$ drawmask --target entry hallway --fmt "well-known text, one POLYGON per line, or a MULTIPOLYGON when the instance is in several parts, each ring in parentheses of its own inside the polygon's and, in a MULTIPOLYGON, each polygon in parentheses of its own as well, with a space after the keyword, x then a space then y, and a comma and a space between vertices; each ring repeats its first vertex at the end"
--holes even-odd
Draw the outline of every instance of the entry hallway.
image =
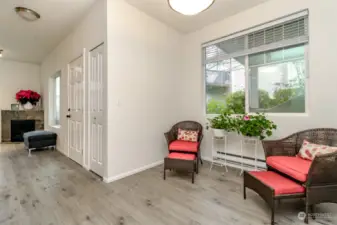
MULTIPOLYGON (((112 224, 139 225, 226 225, 247 224, 256 225, 269 224, 270 218, 268 207, 256 193, 248 191, 247 200, 243 201, 241 188, 242 182, 238 170, 231 170, 223 176, 223 168, 216 168, 209 172, 209 164, 204 163, 194 185, 190 181, 190 176, 169 173, 166 182, 162 178, 162 166, 157 167, 109 184, 105 184, 98 178, 58 152, 49 150, 34 152, 33 157, 28 158, 22 144, 1 144, 0 152, 0 225, 11 225, 78 225, 87 225, 91 224, 100 225, 112 224)), ((299 211, 303 211, 303 200, 281 202, 278 206, 276 217, 278 224, 286 225, 291 224, 305 224, 296 217, 299 211)), ((310 219, 310 224, 315 225, 320 224, 337 224, 337 205, 330 204, 316 206, 317 213, 324 213, 325 218, 317 218, 316 222, 310 219)))

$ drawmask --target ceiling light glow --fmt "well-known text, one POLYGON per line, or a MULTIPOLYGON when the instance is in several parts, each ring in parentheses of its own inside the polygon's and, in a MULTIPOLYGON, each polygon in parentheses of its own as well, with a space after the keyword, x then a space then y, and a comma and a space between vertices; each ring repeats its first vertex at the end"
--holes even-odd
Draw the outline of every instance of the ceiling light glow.
POLYGON ((35 21, 39 19, 40 19, 41 16, 36 12, 34 10, 22 7, 16 7, 15 10, 16 13, 22 18, 27 21, 31 21, 29 22, 35 21))
POLYGON ((189 15, 187 16, 195 15, 207 9, 213 4, 215 0, 168 0, 168 3, 171 8, 175 11, 184 15, 189 15))

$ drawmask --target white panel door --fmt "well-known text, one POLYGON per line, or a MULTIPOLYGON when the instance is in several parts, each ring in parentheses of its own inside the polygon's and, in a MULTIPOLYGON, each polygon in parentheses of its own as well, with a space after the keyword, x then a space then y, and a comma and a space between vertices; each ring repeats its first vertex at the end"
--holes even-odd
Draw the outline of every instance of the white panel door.
POLYGON ((97 174, 103 177, 104 175, 103 151, 104 149, 104 133, 106 128, 104 122, 104 92, 105 94, 103 77, 105 73, 104 66, 104 46, 103 44, 90 51, 89 58, 89 74, 88 85, 89 89, 88 96, 89 102, 88 106, 89 110, 89 133, 90 169, 97 174))
POLYGON ((83 58, 82 56, 71 62, 68 66, 68 121, 68 147, 69 157, 81 165, 83 164, 84 134, 84 123, 83 119, 84 113, 84 83, 83 62, 83 58))

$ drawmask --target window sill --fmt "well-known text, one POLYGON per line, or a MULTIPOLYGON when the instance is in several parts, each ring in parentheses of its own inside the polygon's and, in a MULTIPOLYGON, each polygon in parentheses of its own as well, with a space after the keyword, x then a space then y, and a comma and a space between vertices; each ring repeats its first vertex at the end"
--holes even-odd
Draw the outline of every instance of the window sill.
MULTIPOLYGON (((307 113, 263 113, 268 117, 309 117, 309 114, 307 113)), ((211 119, 221 114, 206 114, 206 118, 209 119, 211 119)), ((246 114, 232 114, 232 116, 237 116, 244 115, 246 114)), ((248 115, 256 115, 256 113, 245 113, 248 115)))
POLYGON ((60 129, 61 127, 61 125, 51 125, 52 128, 56 129, 60 129))

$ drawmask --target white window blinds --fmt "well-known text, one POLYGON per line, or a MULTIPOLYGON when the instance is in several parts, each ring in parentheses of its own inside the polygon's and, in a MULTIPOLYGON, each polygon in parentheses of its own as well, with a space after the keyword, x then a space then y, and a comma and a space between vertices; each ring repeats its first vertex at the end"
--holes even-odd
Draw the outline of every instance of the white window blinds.
POLYGON ((308 25, 308 12, 306 11, 300 13, 295 19, 293 14, 290 19, 281 19, 278 23, 274 21, 271 26, 262 25, 253 29, 255 31, 248 30, 245 32, 240 32, 237 36, 232 38, 222 39, 217 42, 216 41, 209 45, 204 46, 204 64, 206 64, 219 61, 246 55, 254 54, 275 49, 288 47, 309 42, 308 25))

